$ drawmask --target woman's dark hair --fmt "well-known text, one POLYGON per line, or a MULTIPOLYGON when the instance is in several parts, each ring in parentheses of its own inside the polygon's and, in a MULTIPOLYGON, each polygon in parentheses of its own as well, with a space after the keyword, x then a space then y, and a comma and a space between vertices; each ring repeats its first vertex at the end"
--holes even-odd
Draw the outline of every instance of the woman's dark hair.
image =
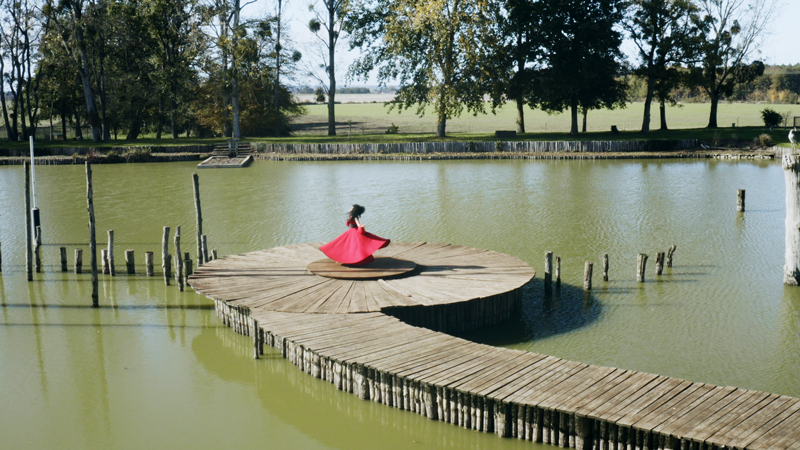
POLYGON ((350 213, 349 212, 349 217, 352 219, 359 218, 365 211, 365 207, 361 206, 357 204, 354 204, 350 213))

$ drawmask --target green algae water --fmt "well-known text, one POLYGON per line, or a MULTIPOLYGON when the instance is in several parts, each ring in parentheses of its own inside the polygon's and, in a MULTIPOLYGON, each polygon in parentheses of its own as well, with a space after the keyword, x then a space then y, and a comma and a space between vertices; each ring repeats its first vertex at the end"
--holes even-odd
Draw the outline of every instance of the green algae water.
MULTIPOLYGON (((545 250, 561 257, 564 287, 545 297, 539 277, 526 288, 523 310, 517 320, 463 336, 484 343, 545 353, 584 362, 650 372, 698 381, 800 396, 800 289, 783 286, 784 182, 778 163, 633 160, 597 161, 265 162, 243 169, 199 170, 205 234, 221 256, 294 243, 332 240, 344 230, 345 213, 354 202, 368 207, 362 219, 370 232, 399 241, 447 242, 499 251, 523 258, 542 274, 545 250), (674 267, 655 277, 655 256, 672 244, 677 244, 674 267), (594 290, 588 296, 581 290, 584 261, 595 262, 594 290), (636 253, 650 255, 645 283, 635 283, 636 253), (747 190, 747 212, 736 213, 736 189, 747 190), (610 282, 601 281, 603 253, 610 257, 610 282)), ((189 289, 182 293, 158 277, 144 277, 144 251, 153 251, 159 260, 162 226, 182 226, 182 248, 194 257, 196 245, 191 179, 196 163, 101 165, 93 167, 98 247, 105 245, 106 230, 115 229, 117 278, 100 274, 100 308, 92 309, 90 275, 59 272, 59 246, 67 246, 70 270, 75 248, 84 248, 84 273, 89 271, 84 166, 36 167, 36 192, 42 219, 44 272, 27 283, 24 270, 23 171, 21 167, 0 167, 0 239, 3 261, 0 283, 0 448, 127 448, 262 449, 549 448, 468 430, 363 400, 305 374, 269 349, 264 359, 252 360, 250 339, 233 333, 216 318, 211 301, 189 289), (125 275, 124 249, 135 250, 137 275, 125 275)))

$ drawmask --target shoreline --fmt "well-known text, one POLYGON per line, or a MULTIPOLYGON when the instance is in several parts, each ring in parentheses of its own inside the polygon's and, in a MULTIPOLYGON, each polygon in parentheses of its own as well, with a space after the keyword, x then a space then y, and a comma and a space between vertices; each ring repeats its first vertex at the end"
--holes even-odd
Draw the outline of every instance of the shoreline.
MULTIPOLYGON (((545 152, 487 152, 397 153, 334 154, 328 153, 252 153, 256 161, 419 161, 428 160, 496 160, 517 159, 540 160, 593 160, 616 159, 741 159, 770 160, 780 156, 782 149, 775 147, 765 150, 713 149, 668 151, 626 152, 573 152, 567 151, 545 152)), ((148 155, 128 160, 115 155, 96 154, 92 155, 59 155, 34 157, 37 165, 71 165, 87 163, 100 164, 151 163, 196 161, 201 162, 211 155, 200 153, 153 153, 148 155)), ((13 165, 21 165, 31 158, 23 156, 1 156, 0 166, 13 165)))

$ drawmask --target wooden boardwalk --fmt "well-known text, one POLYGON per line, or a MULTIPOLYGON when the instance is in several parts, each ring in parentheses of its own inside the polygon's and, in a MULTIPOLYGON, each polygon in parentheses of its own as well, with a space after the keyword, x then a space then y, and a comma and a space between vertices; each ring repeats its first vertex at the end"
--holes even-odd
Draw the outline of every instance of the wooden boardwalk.
POLYGON ((533 270, 515 257, 465 247, 417 243, 393 244, 382 252, 414 261, 422 267, 416 275, 396 280, 342 280, 338 287, 316 279, 332 280, 304 272, 302 268, 322 255, 313 244, 296 245, 225 258, 204 265, 191 281, 194 288, 215 299, 217 314, 238 333, 253 336, 257 354, 266 342, 303 370, 363 399, 368 399, 475 430, 580 449, 779 449, 800 448, 800 399, 737 388, 716 386, 646 373, 585 364, 534 353, 476 344, 435 330, 470 329, 503 320, 519 308, 521 286, 533 277, 533 270), (460 326, 451 314, 464 322, 460 326))

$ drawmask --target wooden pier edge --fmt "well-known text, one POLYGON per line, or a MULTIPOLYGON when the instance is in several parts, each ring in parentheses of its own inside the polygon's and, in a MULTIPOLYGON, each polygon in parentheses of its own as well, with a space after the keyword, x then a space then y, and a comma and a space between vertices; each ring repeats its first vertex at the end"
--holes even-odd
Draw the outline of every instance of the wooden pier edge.
POLYGON ((269 345, 305 372, 365 400, 369 400, 477 431, 577 449, 648 449, 659 450, 800 448, 800 399, 728 387, 721 387, 640 372, 582 364, 530 352, 483 345, 447 335, 436 329, 451 331, 483 326, 478 316, 470 317, 467 311, 479 312, 491 304, 512 314, 521 306, 522 287, 490 297, 463 302, 459 309, 442 312, 456 304, 426 306, 388 307, 385 311, 344 314, 317 314, 258 310, 214 299, 217 317, 236 332, 253 338, 255 356, 263 353, 263 345, 269 345), (467 322, 461 328, 449 326, 451 313, 467 322), (598 387, 610 379, 612 388, 598 387), (460 369, 448 373, 447 367, 460 369), (590 371, 594 375, 576 376, 590 371), (675 410, 675 404, 686 410, 675 410))

